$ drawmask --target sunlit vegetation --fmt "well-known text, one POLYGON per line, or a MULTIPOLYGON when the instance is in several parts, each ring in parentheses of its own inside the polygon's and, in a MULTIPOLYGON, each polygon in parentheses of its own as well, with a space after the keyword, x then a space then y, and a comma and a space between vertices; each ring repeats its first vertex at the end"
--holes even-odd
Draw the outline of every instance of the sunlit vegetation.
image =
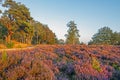
POLYGON ((114 32, 108 27, 102 27, 104 28, 100 28, 97 33, 93 35, 92 39, 89 43, 89 44, 100 45, 120 45, 120 32, 114 32))
POLYGON ((92 58, 92 67, 98 71, 100 71, 101 70, 99 61, 95 58, 92 58))
POLYGON ((1 58, 2 56, 2 62, 5 62, 7 59, 7 55, 6 51, 3 51, 1 58))
POLYGON ((15 1, 11 0, 3 0, 2 4, 0 4, 0 6, 2 6, 5 10, 2 11, 0 18, 0 43, 1 45, 5 45, 7 49, 8 48, 13 48, 15 44, 13 41, 20 42, 18 43, 31 45, 38 44, 53 44, 57 43, 57 39, 55 33, 50 30, 48 26, 39 22, 34 20, 31 16, 29 10, 25 5, 15 1))
POLYGON ((79 40, 80 35, 79 34, 79 30, 78 30, 76 25, 74 21, 70 21, 67 25, 68 29, 69 28, 67 32, 69 33, 65 35, 66 37, 66 44, 79 44, 80 43, 79 40))
POLYGON ((4 51, 0 52, 0 79, 4 80, 8 79, 6 80, 111 80, 119 80, 120 78, 120 46, 95 46, 77 45, 42 45, 31 49, 19 50, 4 51))
POLYGON ((6 10, 0 10, 0 80, 120 80, 120 32, 114 32, 108 27, 104 27, 99 29, 97 33, 93 35, 92 39, 88 44, 90 45, 86 45, 86 44, 82 42, 80 43, 79 37, 80 37, 79 31, 77 28, 77 24, 73 21, 68 22, 67 27, 68 27, 67 34, 65 34, 66 39, 65 40, 61 39, 57 39, 57 38, 54 32, 50 29, 48 25, 42 23, 37 21, 32 18, 29 10, 25 5, 19 2, 13 1, 15 0, 0 0, 0 6, 4 8, 6 10), (10 48, 15 48, 13 49, 8 49, 10 48))
MULTIPOLYGON (((3 10, 0 10, 0 44, 0 48, 14 48, 16 47, 16 43, 14 43, 14 41, 20 43, 20 45, 17 46, 20 47, 24 47, 21 44, 29 45, 46 44, 85 44, 82 42, 80 43, 79 36, 80 38, 79 30, 77 28, 77 24, 73 21, 68 22, 66 26, 68 27, 67 34, 65 34, 66 39, 65 40, 65 41, 61 39, 59 41, 57 38, 54 32, 50 29, 48 25, 42 23, 35 20, 31 17, 31 13, 27 7, 23 4, 19 2, 17 2, 13 0, 1 0, 0 2, 0 6, 4 8, 3 10)), ((120 32, 113 32, 110 28, 105 26, 105 27, 99 29, 98 32, 93 35, 92 40, 87 44, 92 45, 120 45, 120 32)))

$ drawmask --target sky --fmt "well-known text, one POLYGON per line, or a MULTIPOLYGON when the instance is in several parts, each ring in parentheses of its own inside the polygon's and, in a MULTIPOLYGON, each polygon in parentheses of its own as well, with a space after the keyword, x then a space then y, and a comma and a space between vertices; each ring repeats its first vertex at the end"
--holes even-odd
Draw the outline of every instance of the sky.
POLYGON ((79 31, 80 37, 80 41, 86 43, 90 41, 92 36, 102 27, 106 26, 110 27, 113 31, 117 31, 120 32, 120 0, 16 0, 17 2, 21 2, 21 3, 26 5, 26 7, 28 7, 31 13, 31 15, 34 19, 35 20, 40 22, 44 24, 47 24, 52 31, 55 32, 56 35, 58 39, 64 39, 65 41, 65 36, 63 35, 67 34, 68 27, 66 25, 68 22, 72 20, 73 21, 77 24, 77 27, 79 31))

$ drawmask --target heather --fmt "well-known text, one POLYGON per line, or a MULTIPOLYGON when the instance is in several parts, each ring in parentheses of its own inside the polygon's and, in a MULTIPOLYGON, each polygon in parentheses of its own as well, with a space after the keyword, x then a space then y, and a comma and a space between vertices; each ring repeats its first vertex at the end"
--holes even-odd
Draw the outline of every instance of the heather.
POLYGON ((120 78, 120 46, 107 46, 109 45, 103 46, 97 46, 93 45, 89 46, 85 45, 40 45, 33 48, 14 50, 5 50, 0 52, 0 80, 119 80, 120 78))

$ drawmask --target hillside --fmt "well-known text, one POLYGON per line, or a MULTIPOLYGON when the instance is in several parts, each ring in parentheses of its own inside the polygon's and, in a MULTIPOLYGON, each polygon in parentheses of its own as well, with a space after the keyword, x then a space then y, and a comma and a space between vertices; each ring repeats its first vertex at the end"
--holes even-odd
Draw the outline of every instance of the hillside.
POLYGON ((119 80, 120 78, 120 46, 97 46, 75 45, 39 45, 38 47, 18 50, 2 51, 0 53, 0 80, 44 80, 119 80))

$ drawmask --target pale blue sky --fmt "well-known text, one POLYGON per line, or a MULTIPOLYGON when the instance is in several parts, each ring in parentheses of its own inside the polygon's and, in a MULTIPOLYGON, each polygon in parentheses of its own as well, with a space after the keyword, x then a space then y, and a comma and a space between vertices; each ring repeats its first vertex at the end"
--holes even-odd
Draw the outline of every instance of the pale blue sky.
POLYGON ((74 20, 77 25, 78 28, 80 32, 79 32, 81 36, 80 39, 80 41, 87 42, 90 40, 94 33, 96 33, 99 28, 106 26, 110 27, 113 31, 119 31, 120 33, 120 0, 17 0, 15 1, 20 2, 24 4, 30 9, 31 15, 34 19, 41 22, 41 23, 48 24, 49 28, 55 32, 58 38, 61 39, 65 39, 64 35, 67 33, 67 29, 66 25, 70 20, 74 20))

